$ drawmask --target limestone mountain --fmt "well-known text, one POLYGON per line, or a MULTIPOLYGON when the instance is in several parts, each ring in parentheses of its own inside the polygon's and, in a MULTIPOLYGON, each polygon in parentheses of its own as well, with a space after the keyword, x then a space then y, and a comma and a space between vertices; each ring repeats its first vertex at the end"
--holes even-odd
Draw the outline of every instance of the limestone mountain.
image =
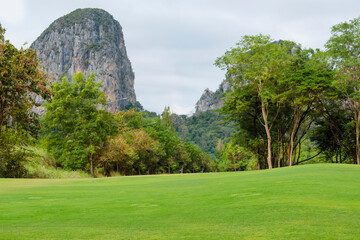
POLYGON ((220 85, 218 89, 214 92, 213 92, 207 88, 197 102, 195 106, 195 110, 196 110, 195 114, 197 115, 202 112, 205 112, 211 110, 215 110, 220 109, 223 105, 222 97, 223 99, 225 92, 229 91, 230 85, 225 79, 220 85))
POLYGON ((60 81, 65 76, 70 79, 74 73, 81 72, 89 76, 91 72, 95 72, 97 81, 101 81, 103 86, 102 89, 108 100, 108 104, 105 109, 114 113, 128 105, 136 105, 136 97, 134 87, 134 74, 126 51, 122 29, 119 23, 110 14, 103 10, 99 9, 78 9, 56 20, 34 41, 30 47, 36 51, 42 65, 47 73, 56 81, 60 81))

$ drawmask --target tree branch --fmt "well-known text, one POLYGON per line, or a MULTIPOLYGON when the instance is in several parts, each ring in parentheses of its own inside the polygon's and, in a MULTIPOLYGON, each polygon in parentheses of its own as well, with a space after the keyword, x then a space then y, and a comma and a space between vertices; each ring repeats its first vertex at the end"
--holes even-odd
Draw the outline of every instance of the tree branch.
POLYGON ((270 131, 279 113, 280 107, 280 103, 278 103, 278 107, 277 112, 269 128, 270 131))
POLYGON ((297 165, 301 163, 312 159, 316 157, 322 153, 322 151, 320 151, 320 152, 313 156, 307 159, 300 161, 296 163, 293 164, 296 165, 297 165))

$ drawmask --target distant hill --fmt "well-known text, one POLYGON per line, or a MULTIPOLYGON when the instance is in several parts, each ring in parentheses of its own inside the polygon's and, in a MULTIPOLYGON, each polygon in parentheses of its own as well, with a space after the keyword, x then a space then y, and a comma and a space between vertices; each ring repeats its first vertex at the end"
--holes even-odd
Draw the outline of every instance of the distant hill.
POLYGON ((172 114, 172 118, 175 129, 178 134, 182 140, 189 142, 193 142, 197 144, 204 152, 211 154, 215 154, 217 144, 220 139, 223 143, 228 142, 231 135, 235 133, 234 127, 230 124, 225 124, 223 121, 223 116, 216 112, 212 110, 208 110, 204 112, 199 112, 194 115, 189 117, 185 115, 180 115, 172 114))

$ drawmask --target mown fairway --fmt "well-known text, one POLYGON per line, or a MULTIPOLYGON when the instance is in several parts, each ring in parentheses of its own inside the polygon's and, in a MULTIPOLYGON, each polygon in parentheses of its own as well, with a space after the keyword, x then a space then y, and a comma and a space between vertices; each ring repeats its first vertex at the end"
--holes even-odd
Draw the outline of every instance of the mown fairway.
POLYGON ((21 179, 0 179, 0 239, 360 239, 360 167, 352 165, 328 165, 324 164, 285 168, 272 170, 248 172, 184 175, 171 175, 91 179, 47 180, 21 179))

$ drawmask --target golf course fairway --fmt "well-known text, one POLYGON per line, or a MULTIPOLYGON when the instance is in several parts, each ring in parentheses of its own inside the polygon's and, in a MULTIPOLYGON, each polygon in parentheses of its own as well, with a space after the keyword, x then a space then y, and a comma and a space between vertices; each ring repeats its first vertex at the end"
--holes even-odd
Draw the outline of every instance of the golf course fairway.
POLYGON ((0 179, 0 239, 157 239, 332 239, 360 239, 360 165, 317 164, 258 171, 217 173, 119 177, 91 179, 0 179))

